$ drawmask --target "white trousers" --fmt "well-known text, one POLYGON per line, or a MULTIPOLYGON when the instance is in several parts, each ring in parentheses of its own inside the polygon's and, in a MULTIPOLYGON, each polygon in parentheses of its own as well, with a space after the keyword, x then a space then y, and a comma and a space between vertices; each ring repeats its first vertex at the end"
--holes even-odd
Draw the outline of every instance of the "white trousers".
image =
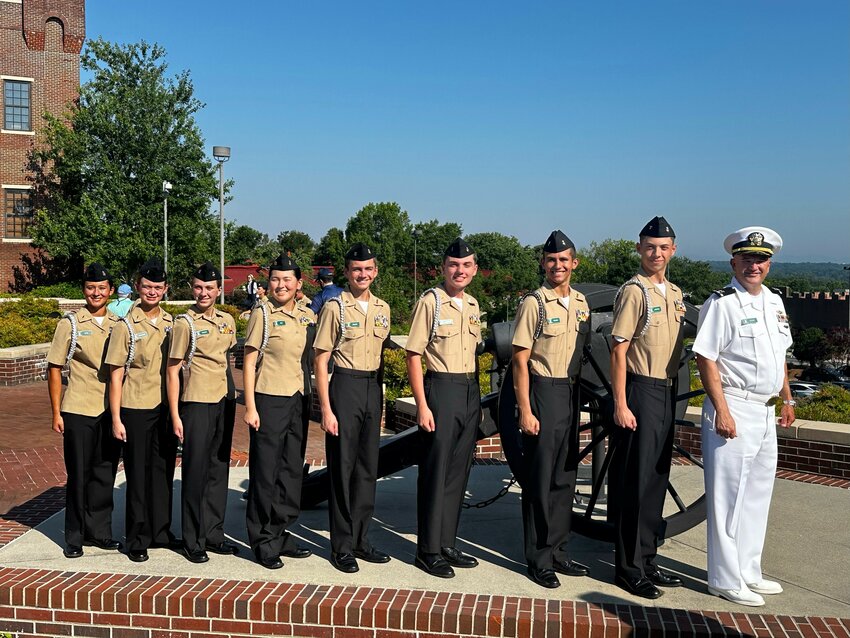
POLYGON ((761 560, 777 463, 777 444, 774 407, 766 406, 739 398, 726 395, 726 400, 736 424, 736 439, 723 439, 714 430, 716 410, 708 398, 704 401, 702 416, 702 449, 704 465, 707 506, 707 565, 708 585, 716 588, 739 590, 747 583, 756 583, 762 579, 761 560))

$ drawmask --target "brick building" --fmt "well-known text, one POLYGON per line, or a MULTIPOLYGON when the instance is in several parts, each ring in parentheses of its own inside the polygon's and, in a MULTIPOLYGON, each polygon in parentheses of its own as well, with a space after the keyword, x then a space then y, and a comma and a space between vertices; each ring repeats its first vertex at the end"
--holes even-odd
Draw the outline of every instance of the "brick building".
POLYGON ((85 0, 0 0, 0 98, 3 108, 0 114, 0 235, 0 290, 5 291, 12 278, 14 266, 19 266, 23 255, 30 253, 29 228, 33 214, 30 183, 26 171, 28 153, 34 142, 45 112, 61 114, 78 95, 80 79, 80 53, 85 35, 85 0))

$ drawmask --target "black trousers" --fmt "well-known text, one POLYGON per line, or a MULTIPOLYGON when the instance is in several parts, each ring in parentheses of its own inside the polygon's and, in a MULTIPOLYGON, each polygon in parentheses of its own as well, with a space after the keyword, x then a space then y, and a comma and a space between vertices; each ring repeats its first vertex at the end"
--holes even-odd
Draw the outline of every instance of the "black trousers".
POLYGON ((146 550, 153 543, 166 545, 173 536, 171 531, 174 477, 177 441, 170 426, 166 405, 162 404, 152 409, 136 409, 122 408, 121 417, 126 429, 126 439, 123 452, 125 472, 127 478, 125 531, 128 550, 146 550))
POLYGON ((421 449, 417 486, 418 550, 424 553, 439 553, 442 547, 454 547, 456 539, 460 513, 469 476, 480 420, 480 393, 477 379, 453 378, 429 374, 425 378, 425 392, 428 405, 432 412, 436 426, 432 433, 420 429, 421 449))
POLYGON ((63 449, 67 478, 66 488, 65 541, 67 545, 81 546, 85 540, 112 538, 113 489, 120 453, 120 444, 111 434, 111 414, 107 411, 98 416, 92 417, 62 412, 64 424, 63 449))
POLYGON ((326 435, 325 442, 331 485, 329 508, 330 534, 332 551, 336 553, 351 553, 354 549, 368 551, 371 547, 367 537, 374 509, 379 450, 382 395, 381 387, 375 373, 343 370, 338 365, 330 383, 330 403, 338 422, 338 436, 326 435))
POLYGON ((185 402, 180 405, 180 413, 184 428, 182 463, 182 532, 185 547, 191 551, 204 550, 207 544, 220 544, 225 540, 223 528, 227 501, 229 468, 235 410, 235 401, 222 398, 218 403, 185 402))
POLYGON ((617 428, 615 454, 611 467, 616 506, 615 519, 615 569, 617 574, 631 578, 644 576, 646 572, 654 570, 657 548, 664 536, 663 509, 669 478, 674 431, 673 399, 676 387, 631 379, 627 380, 627 404, 638 422, 636 431, 617 428))
POLYGON ((249 483, 246 519, 249 542, 258 559, 277 558, 284 550, 294 550, 296 545, 287 528, 294 524, 300 512, 300 504, 304 457, 301 451, 303 435, 302 414, 302 397, 300 393, 287 397, 256 393, 256 404, 261 426, 258 430, 250 429, 249 469, 249 483))
POLYGON ((578 447, 573 388, 568 379, 556 379, 530 375, 530 399, 532 412, 540 424, 539 434, 535 436, 522 435, 524 478, 522 486, 522 510, 526 561, 529 566, 538 569, 552 569, 554 559, 569 560, 561 546, 568 541, 575 488, 578 457, 577 452, 578 447))

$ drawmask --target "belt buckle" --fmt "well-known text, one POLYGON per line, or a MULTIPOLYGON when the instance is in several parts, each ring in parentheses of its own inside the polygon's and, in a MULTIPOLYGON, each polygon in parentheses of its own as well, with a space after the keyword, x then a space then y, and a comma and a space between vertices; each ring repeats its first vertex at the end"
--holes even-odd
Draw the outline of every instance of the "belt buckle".
POLYGON ((780 404, 781 402, 781 397, 777 396, 773 396, 769 398, 765 405, 768 406, 775 406, 780 404))

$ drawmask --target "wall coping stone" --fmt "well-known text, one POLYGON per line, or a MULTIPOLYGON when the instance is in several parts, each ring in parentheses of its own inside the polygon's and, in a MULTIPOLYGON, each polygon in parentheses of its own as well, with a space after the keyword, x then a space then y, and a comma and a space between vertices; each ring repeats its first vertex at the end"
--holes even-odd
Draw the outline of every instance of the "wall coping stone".
POLYGON ((32 344, 5 348, 0 348, 0 361, 18 359, 42 355, 46 355, 50 348, 51 343, 32 344))

